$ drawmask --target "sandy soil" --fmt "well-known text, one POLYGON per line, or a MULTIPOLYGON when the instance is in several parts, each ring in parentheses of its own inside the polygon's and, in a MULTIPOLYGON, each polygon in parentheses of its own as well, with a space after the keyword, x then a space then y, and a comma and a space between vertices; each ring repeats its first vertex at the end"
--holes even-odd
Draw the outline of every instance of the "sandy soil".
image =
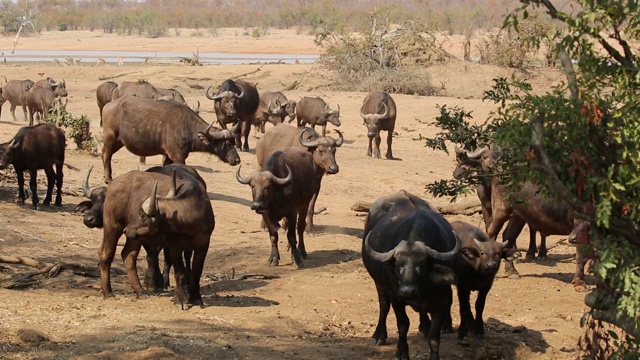
MULTIPOLYGON (((393 148, 399 162, 366 158, 367 137, 358 112, 364 93, 305 90, 327 81, 314 65, 266 65, 245 79, 258 83, 259 91, 278 90, 298 79, 302 86, 285 94, 294 100, 306 95, 321 95, 333 106, 340 103, 345 142, 338 152, 339 174, 325 177, 317 207, 327 209, 315 217, 317 236, 307 239, 308 260, 304 269, 296 270, 282 248, 284 261, 279 267, 267 267, 269 250, 268 235, 260 231, 260 216, 249 210, 250 189, 234 180, 235 169, 206 154, 192 154, 187 163, 196 167, 207 182, 217 221, 202 282, 205 305, 180 312, 173 307, 171 291, 136 300, 124 275, 113 276, 115 299, 103 300, 99 292, 99 279, 66 271, 24 289, 0 291, 0 359, 391 359, 396 351, 397 333, 393 314, 388 320, 390 344, 376 348, 369 343, 379 314, 374 285, 361 263, 360 250, 364 217, 349 209, 358 200, 370 201, 402 189, 444 205, 447 199, 431 199, 425 194, 424 184, 452 175, 455 157, 426 149, 419 136, 433 136, 437 130, 429 124, 437 114, 436 104, 459 105, 473 111, 476 121, 484 121, 492 107, 479 99, 493 77, 507 73, 504 69, 454 62, 431 69, 433 79, 445 83, 449 97, 425 97, 394 95, 399 111, 393 148), (249 273, 277 275, 278 279, 229 279, 249 273)), ((570 280, 575 268, 575 248, 567 246, 562 237, 551 237, 549 260, 518 263, 521 280, 507 279, 501 269, 485 306, 486 339, 457 341, 455 334, 443 335, 441 350, 442 359, 575 359, 585 294, 575 292, 570 280)), ((13 172, 0 183, 0 255, 25 256, 51 263, 78 263, 95 267, 102 231, 87 229, 72 208, 81 201, 81 179, 91 165, 95 167, 90 183, 100 185, 102 178, 101 158, 78 152, 72 144, 67 148, 63 207, 37 210, 15 204, 17 193, 13 172)), ((99 133, 95 89, 104 79, 125 80, 147 79, 155 84, 179 89, 191 103, 198 99, 203 105, 203 118, 213 122, 212 104, 204 97, 202 89, 256 69, 257 65, 188 67, 179 65, 65 66, 8 63, 0 66, 0 73, 10 79, 39 78, 38 72, 66 81, 69 94, 68 108, 74 115, 87 114, 92 120, 92 131, 99 133)), ((183 36, 161 39, 109 36, 94 32, 47 33, 20 39, 20 49, 92 49, 191 51, 197 46, 203 51, 317 53, 311 37, 279 30, 257 40, 226 30, 214 38, 183 36)), ((408 340, 412 359, 427 359, 429 345, 417 332, 418 316, 409 310, 412 323, 408 340)), ((5 103, 0 122, 0 141, 8 141, 24 123, 20 110, 14 123, 5 103)), ((114 158, 114 177, 137 168, 137 157, 121 149, 114 158)), ((535 73, 527 75, 543 86, 558 80, 558 73, 535 73)), ((246 171, 257 167, 254 150, 240 155, 246 171)), ((447 217, 481 226, 480 215, 447 217)), ((1 273, 33 271, 20 266, 2 264, 1 273)), ((3 37, 0 46, 8 49, 14 38, 3 37)), ((519 238, 521 248, 529 242, 526 230, 519 238)), ((146 160, 151 166, 161 163, 159 155, 146 160)), ((458 306, 453 307, 454 325, 459 323, 458 306)), ((122 261, 116 257, 114 267, 122 274, 122 261)), ((254 149, 256 137, 250 137, 250 147, 254 149)))

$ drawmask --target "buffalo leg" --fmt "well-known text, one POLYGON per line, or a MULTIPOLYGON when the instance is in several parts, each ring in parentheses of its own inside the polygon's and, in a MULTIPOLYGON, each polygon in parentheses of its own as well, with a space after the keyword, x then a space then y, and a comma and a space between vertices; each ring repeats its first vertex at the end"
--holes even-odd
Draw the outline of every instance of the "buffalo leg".
POLYGON ((387 149, 386 158, 389 160, 393 160, 392 149, 393 130, 388 130, 387 141, 387 149))
POLYGON ((529 227, 530 234, 529 245, 526 255, 526 259, 531 259, 531 260, 535 258, 537 248, 536 243, 536 231, 529 227))
POLYGON ((584 280, 585 272, 584 274, 584 269, 588 260, 587 254, 586 254, 584 248, 583 250, 584 245, 579 245, 576 249, 576 271, 573 279, 571 283, 574 285, 574 289, 581 292, 586 290, 586 284, 584 280))
POLYGON ((139 156, 139 165, 146 165, 146 157, 144 156, 139 156))
POLYGON ((314 214, 315 210, 315 205, 320 189, 320 183, 318 180, 318 184, 316 190, 316 191, 313 195, 309 203, 306 219, 306 232, 308 235, 313 237, 315 235, 313 219, 314 214))
POLYGON ((185 274, 185 270, 183 262, 181 257, 183 252, 175 246, 169 247, 171 258, 177 260, 173 262, 173 263, 176 286, 174 288, 174 302, 178 310, 188 310, 187 300, 187 296, 184 290, 185 274))
MULTIPOLYGON (((170 270, 173 264, 173 261, 169 251, 166 247, 164 250, 164 258, 163 281, 163 287, 167 290, 170 286, 170 270)), ((191 259, 193 254, 193 250, 185 250, 184 252, 185 270, 185 274, 187 285, 189 285, 191 274, 192 269, 191 268, 191 259)))
POLYGON ((110 269, 115 253, 118 239, 122 234, 122 229, 113 229, 105 227, 104 230, 103 241, 99 250, 100 275, 101 283, 101 290, 104 298, 112 296, 112 289, 110 281, 110 269))
POLYGON ((541 244, 540 242, 540 248, 538 252, 538 258, 546 259, 547 257, 546 237, 546 236, 545 236, 541 234, 540 235, 541 244))
MULTIPOLYGON (((407 335, 410 324, 410 321, 406 313, 405 305, 401 303, 396 301, 392 301, 391 305, 393 307, 397 322, 398 334, 399 338, 398 339, 397 350, 395 358, 401 360, 409 360, 409 352, 407 339, 407 335)), ((431 329, 433 329, 433 323, 431 329)))
POLYGON ((301 211, 298 215, 297 233, 298 235, 298 252, 300 256, 304 259, 308 258, 304 242, 304 235, 306 224, 305 217, 308 215, 301 211))
POLYGON ((244 143, 242 146, 242 150, 245 151, 249 151, 248 140, 250 134, 251 128, 251 126, 250 121, 242 121, 241 124, 241 140, 244 139, 244 143))
POLYGON ((141 245, 139 241, 131 238, 127 238, 125 242, 124 246, 121 252, 121 256, 123 260, 127 274, 129 282, 137 296, 139 298, 145 293, 137 273, 137 259, 140 249, 141 245))
POLYGON ((383 290, 376 286, 377 294, 378 292, 379 310, 379 316, 378 323, 374 332, 372 336, 372 343, 376 346, 380 346, 385 344, 388 336, 386 322, 389 311, 391 306, 389 297, 383 290))
POLYGON ((63 171, 63 164, 56 164, 56 195, 55 206, 61 206, 62 204, 62 194, 63 176, 64 178, 63 171))
POLYGON ((32 192, 32 204, 35 210, 36 209, 37 209, 38 202, 37 189, 37 169, 31 169, 29 170, 30 174, 30 189, 32 192))
MULTIPOLYGON (((298 268, 302 268, 303 266, 302 260, 299 253, 296 242, 296 232, 297 222, 296 215, 294 212, 293 216, 288 216, 289 221, 287 231, 287 238, 291 253, 292 262, 296 264, 298 268)), ((302 213, 301 216, 305 216, 302 213)))
MULTIPOLYGON (((17 122, 17 117, 16 119, 15 113, 16 105, 12 104, 11 103, 10 110, 11 114, 14 122, 17 122)), ((26 113, 25 115, 25 120, 26 118, 26 113)))
MULTIPOLYGON (((325 137, 326 135, 326 130, 327 124, 325 123, 322 127, 322 136, 325 137)), ((315 129, 315 126, 314 127, 315 129)))
POLYGON ((276 223, 270 219, 265 215, 263 215, 263 219, 268 229, 270 237, 271 245, 271 253, 268 261, 270 266, 278 266, 280 257, 278 249, 278 235, 276 223))
MULTIPOLYGON (((487 230, 487 234, 489 238, 495 241, 497 238, 498 234, 506 221, 508 220, 513 221, 513 217, 511 217, 511 213, 508 211, 498 211, 494 209, 492 216, 492 220, 490 225, 487 230)), ((515 279, 519 279, 520 277, 512 261, 505 261, 505 271, 509 277, 515 279)), ((503 234, 503 239, 514 240, 509 242, 509 247, 514 246, 515 248, 515 240, 517 237, 518 233, 514 236, 510 231, 509 233, 505 230, 507 234, 503 234), (513 241, 513 245, 511 244, 513 241)), ((521 220, 518 216, 517 220, 521 220)))
MULTIPOLYGON (((470 289, 462 287, 458 287, 458 296, 460 312, 460 316, 461 320, 460 325, 458 329, 458 339, 464 339, 468 333, 470 327, 473 322, 473 315, 471 311, 470 304, 470 289)), ((477 301, 476 304, 477 307, 477 301)))
POLYGON ((201 248, 194 251, 185 251, 186 269, 189 274, 189 303, 196 305, 203 305, 200 289, 200 282, 208 249, 208 241, 206 241, 206 245, 201 248), (193 268, 189 271, 190 266, 189 262, 191 259, 191 254, 193 254, 193 268), (189 254, 189 259, 187 259, 187 254, 189 254))
MULTIPOLYGON (((22 105, 23 113, 25 120, 27 120, 27 105, 22 105)), ((32 125, 31 123, 30 125, 32 125)))
MULTIPOLYGON (((476 314, 475 321, 471 324, 473 324, 473 330, 475 335, 480 338, 484 337, 484 328, 483 313, 485 306, 486 302, 486 298, 490 289, 491 289, 491 284, 479 290, 475 305, 476 314)), ((469 319, 473 319, 472 317, 469 319)))
MULTIPOLYGON (((429 360, 440 360, 439 354, 440 340, 441 336, 440 332, 443 324, 447 316, 444 310, 445 310, 446 306, 442 309, 432 314, 432 325, 429 332, 428 336, 428 340, 430 351, 429 360)), ((451 289, 449 286, 448 290, 449 300, 446 301, 451 301, 451 289)))
POLYGON ((419 317, 420 323, 418 328, 420 335, 421 333, 424 337, 428 337, 427 336, 431 327, 431 320, 429 316, 428 312, 421 312, 419 313, 419 317))
POLYGON ((20 204, 24 204, 26 197, 26 195, 24 191, 24 169, 20 168, 15 168, 16 173, 17 177, 18 187, 18 198, 17 203, 20 204))
POLYGON ((373 137, 368 137, 369 142, 368 145, 368 149, 366 155, 367 156, 372 156, 372 149, 373 137))
POLYGON ((375 147, 373 153, 373 157, 379 159, 381 158, 380 153, 380 149, 381 139, 380 134, 378 131, 375 136, 375 147))
MULTIPOLYGON (((149 291, 157 292, 161 292, 164 288, 164 280, 160 272, 159 263, 159 255, 161 248, 144 245, 144 248, 147 254, 146 258, 147 264, 147 268, 144 274, 144 284, 145 288, 149 291)), ((165 250, 165 258, 167 253, 165 250)))
MULTIPOLYGON (((29 126, 33 126, 34 120, 34 112, 36 111, 30 108, 28 112, 28 114, 29 126)), ((25 118, 27 118, 27 113, 25 113, 25 118)))
POLYGON ((112 180, 112 169, 111 162, 113 154, 123 147, 123 144, 115 139, 116 134, 112 134, 106 135, 105 137, 102 154, 102 157, 104 169, 104 178, 106 183, 110 183, 112 180))
POLYGON ((49 206, 52 198, 53 189, 56 181, 56 177, 53 168, 44 168, 47 179, 47 190, 45 199, 43 201, 43 206, 49 206))

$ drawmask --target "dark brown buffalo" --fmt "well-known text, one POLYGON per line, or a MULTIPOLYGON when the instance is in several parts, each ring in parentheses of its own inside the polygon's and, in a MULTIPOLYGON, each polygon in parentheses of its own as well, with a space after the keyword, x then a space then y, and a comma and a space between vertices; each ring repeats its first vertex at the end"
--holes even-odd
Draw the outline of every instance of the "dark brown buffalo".
POLYGON ((165 88, 161 88, 157 87, 156 90, 164 97, 165 97, 170 100, 182 103, 186 103, 186 101, 184 97, 178 90, 171 88, 172 89, 165 88))
POLYGON ((392 150, 392 141, 396 118, 396 105, 393 99, 387 92, 381 91, 372 91, 366 96, 360 109, 360 116, 363 118, 364 124, 367 128, 367 136, 369 140, 367 155, 380 159, 380 146, 381 140, 380 131, 387 131, 387 148, 386 159, 393 159, 392 150), (375 138, 375 148, 372 153, 372 143, 375 138))
POLYGON ((66 89, 66 83, 64 79, 60 82, 56 81, 50 77, 45 78, 47 79, 41 79, 36 82, 35 86, 49 89, 55 92, 56 96, 63 97, 69 96, 66 89))
POLYGON ((112 101, 124 96, 128 95, 148 99, 156 99, 162 97, 157 88, 146 80, 139 80, 134 82, 126 81, 122 82, 112 93, 112 101))
POLYGON ((43 202, 43 206, 49 206, 51 201, 54 183, 57 189, 55 205, 61 207, 62 201, 63 166, 65 157, 65 137, 63 131, 50 124, 42 124, 34 126, 21 127, 11 141, 0 145, 0 169, 4 169, 12 164, 16 172, 18 183, 18 203, 23 204, 25 199, 23 171, 28 170, 30 174, 30 187, 32 194, 32 206, 37 209, 38 202, 37 189, 37 169, 44 169, 48 180, 47 194, 43 202))
POLYGON ((322 126, 322 136, 326 136, 326 127, 328 122, 338 127, 341 125, 339 117, 340 115, 340 107, 338 103, 338 110, 332 110, 326 102, 321 98, 309 97, 304 97, 297 103, 296 110, 297 126, 301 127, 309 124, 314 130, 316 125, 322 126))
POLYGON ((388 335, 386 321, 390 308, 393 307, 396 318, 399 335, 395 359, 409 360, 409 349, 407 338, 410 322, 405 309, 408 304, 421 315, 419 329, 428 339, 430 351, 429 360, 439 360, 440 330, 450 316, 448 311, 452 300, 451 284, 455 283, 455 276, 450 268, 451 262, 460 249, 460 242, 447 220, 435 211, 433 207, 425 201, 404 191, 380 198, 371 205, 369 213, 365 221, 362 249, 362 258, 364 265, 375 284, 380 311, 377 325, 372 337, 373 344, 378 346, 386 343, 388 335))
POLYGON ((241 80, 232 80, 228 79, 223 82, 219 88, 215 96, 210 94, 211 85, 206 91, 205 94, 207 98, 214 101, 214 107, 218 121, 225 130, 228 124, 233 124, 240 122, 241 126, 236 129, 241 131, 235 131, 234 135, 236 138, 236 146, 245 151, 249 151, 248 142, 248 136, 250 132, 253 117, 259 105, 260 97, 256 87, 254 84, 241 80), (244 146, 242 143, 242 137, 244 137, 244 146))
POLYGON ((302 258, 307 259, 307 254, 304 242, 305 219, 309 205, 314 193, 314 183, 308 180, 315 176, 310 153, 302 149, 290 147, 272 154, 259 171, 254 171, 249 177, 242 177, 239 168, 235 176, 239 183, 251 185, 252 197, 251 209, 262 215, 264 221, 268 228, 272 247, 269 262, 269 266, 278 266, 280 258, 278 247, 278 223, 282 218, 287 218, 287 237, 291 252, 292 260, 299 268, 303 267, 302 258), (296 244, 296 229, 299 241, 296 244))
POLYGON ((458 331, 458 339, 463 339, 471 329, 477 337, 484 336, 484 328, 483 313, 487 297, 499 268, 502 259, 512 260, 517 250, 506 246, 507 244, 497 242, 488 238, 486 234, 478 228, 463 222, 457 221, 450 223, 460 240, 461 250, 453 260, 452 268, 457 278, 457 289, 461 321, 458 331), (475 304, 476 315, 475 320, 470 307, 470 291, 479 291, 475 304))
POLYGON ((314 195, 309 206, 306 222, 307 226, 306 231, 310 234, 314 233, 313 217, 315 209, 315 205, 321 188, 321 181, 324 174, 337 174, 339 171, 339 167, 336 162, 335 155, 337 148, 341 146, 344 140, 341 132, 337 130, 339 137, 337 141, 330 137, 320 136, 315 130, 306 127, 298 128, 284 124, 280 124, 268 130, 265 134, 258 142, 256 146, 256 160, 261 167, 271 155, 277 151, 290 147, 297 147, 309 151, 312 155, 315 177, 307 181, 313 181, 315 185, 314 195))
POLYGON ((175 279, 176 283, 174 301, 179 309, 186 309, 189 304, 202 304, 199 283, 215 223, 213 211, 205 188, 199 180, 183 171, 179 178, 176 171, 172 177, 161 173, 132 171, 117 178, 110 184, 104 200, 103 223, 103 241, 99 251, 102 293, 105 298, 111 296, 110 269, 115 253, 118 240, 124 233, 126 240, 121 253, 131 286, 139 297, 144 291, 136 270, 136 260, 142 244, 152 248, 166 248, 174 262, 175 279), (193 265, 188 284, 188 297, 184 290, 186 274, 185 266, 181 259, 183 251, 192 250, 194 255, 193 265))
POLYGON ((10 111, 14 122, 17 121, 15 114, 15 110, 17 106, 21 106, 23 110, 25 120, 29 119, 27 115, 28 95, 28 90, 34 86, 34 82, 30 80, 10 80, 4 84, 2 91, 3 96, 10 104, 10 111))
MULTIPOLYGON (((494 162, 493 156, 493 152, 490 148, 485 147, 473 152, 468 152, 461 149, 455 146, 457 165, 453 175, 457 179, 463 178, 475 171, 481 170, 485 171, 489 171, 494 162)), ((492 221, 491 188, 492 186, 490 178, 482 177, 479 183, 476 187, 478 197, 481 203, 481 209, 486 229, 488 229, 492 221)), ((512 214, 508 221, 506 230, 503 234, 503 240, 507 234, 512 241, 511 246, 517 249, 516 239, 523 229, 526 222, 517 215, 512 214)), ((526 259, 535 259, 537 247, 536 244, 536 233, 538 232, 530 227, 530 240, 528 249, 526 255, 526 259)), ((541 241, 538 253, 538 257, 543 259, 547 257, 546 236, 541 235, 541 241)), ((511 274, 515 277, 515 274, 511 274)))
MULTIPOLYGON (((37 114, 41 120, 46 118, 48 116, 49 112, 54 106, 56 104, 56 100, 60 95, 48 88, 37 86, 33 86, 28 92, 28 97, 27 101, 29 113, 29 124, 31 127, 34 123, 34 114, 37 114)), ((64 104, 58 101, 61 107, 66 107, 66 100, 64 104)))
POLYGON ((110 182, 112 178, 111 158, 114 153, 124 146, 133 154, 141 156, 166 155, 162 165, 173 163, 184 164, 190 152, 207 152, 215 155, 224 162, 234 166, 241 162, 233 143, 233 136, 229 130, 218 131, 208 124, 199 116, 186 106, 172 101, 158 101, 129 96, 125 96, 109 103, 103 108, 103 139, 104 143, 102 155, 105 171, 105 181, 110 182))
MULTIPOLYGON (((108 187, 104 185, 91 189, 89 185, 89 180, 93 167, 91 167, 83 179, 82 187, 84 196, 88 199, 82 202, 76 206, 75 211, 83 213, 83 221, 84 225, 90 228, 103 228, 103 216, 104 202, 108 187)), ((162 274, 160 273, 158 257, 160 249, 144 246, 147 253, 147 261, 148 267, 145 273, 144 284, 147 289, 159 292, 164 289, 168 289, 170 285, 169 276, 172 261, 169 250, 165 248, 164 259, 164 270, 162 274)), ((160 166, 152 167, 146 170, 148 172, 155 172, 167 175, 172 175, 174 171, 178 179, 185 177, 192 177, 199 181, 206 189, 206 184, 195 169, 186 165, 172 164, 165 166, 160 166)), ((191 251, 185 251, 185 262, 187 273, 191 272, 191 251)))
POLYGON ((260 103, 254 115, 252 122, 256 129, 256 131, 263 133, 265 132, 265 125, 268 121, 274 125, 276 125, 283 122, 287 115, 286 109, 287 105, 286 102, 282 103, 280 99, 274 99, 276 93, 267 92, 262 94, 261 93, 260 103))
POLYGON ((100 115, 100 126, 102 126, 102 115, 103 107, 108 103, 113 100, 113 95, 114 91, 118 86, 117 82, 111 81, 106 81, 98 86, 96 92, 97 106, 98 104, 100 115))
MULTIPOLYGON (((567 204, 549 198, 540 193, 540 186, 531 182, 526 182, 514 193, 507 198, 506 190, 500 182, 500 178, 496 176, 491 178, 488 190, 483 190, 484 195, 489 194, 491 201, 490 221, 487 227, 487 234, 492 241, 496 239, 505 222, 514 221, 515 223, 507 228, 503 234, 503 240, 515 248, 515 241, 525 223, 529 225, 532 238, 530 244, 535 244, 535 232, 539 232, 543 240, 550 235, 569 235, 581 225, 582 221, 574 219, 573 212, 567 204)), ((572 281, 575 286, 576 290, 583 290, 585 285, 583 269, 579 269, 585 265, 580 260, 584 258, 579 247, 576 256, 578 260, 576 275, 572 281)), ((495 154, 494 150, 481 151, 483 160, 481 164, 484 172, 492 169, 484 167, 493 164, 495 154)), ((519 278, 519 275, 512 261, 506 260, 505 269, 508 275, 513 278, 519 278)))

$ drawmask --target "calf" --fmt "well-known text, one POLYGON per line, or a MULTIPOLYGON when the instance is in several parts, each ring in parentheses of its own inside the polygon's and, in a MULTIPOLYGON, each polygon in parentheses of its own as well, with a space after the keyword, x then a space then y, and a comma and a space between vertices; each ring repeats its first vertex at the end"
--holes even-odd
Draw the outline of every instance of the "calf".
POLYGON ((386 158, 391 160, 393 157, 391 148, 396 118, 396 105, 393 99, 387 92, 379 91, 371 91, 365 98, 362 106, 360 110, 360 116, 363 118, 364 124, 367 128, 367 136, 369 139, 368 149, 366 155, 380 158, 380 146, 381 140, 380 131, 387 131, 387 149, 386 158), (372 152, 372 143, 375 138, 375 148, 372 152), (382 109, 382 114, 379 113, 382 109))
POLYGON ((43 206, 49 206, 52 198, 53 187, 55 182, 57 190, 55 205, 61 206, 62 197, 63 169, 66 142, 64 134, 60 129, 50 124, 42 124, 34 126, 21 127, 11 141, 0 145, 0 169, 4 169, 13 164, 17 176, 19 192, 18 199, 18 204, 24 204, 25 199, 23 171, 28 170, 30 174, 30 187, 32 194, 32 202, 34 209, 38 209, 37 182, 37 169, 44 169, 48 180, 47 194, 43 202, 43 206))
POLYGON ((303 267, 302 258, 307 258, 304 242, 305 219, 309 205, 314 193, 314 181, 315 173, 310 153, 302 149, 290 147, 281 151, 274 152, 259 171, 255 171, 249 177, 241 177, 239 167, 236 176, 237 181, 251 186, 253 200, 251 204, 251 209, 262 215, 264 221, 269 231, 272 248, 269 258, 269 266, 275 266, 279 264, 280 257, 278 249, 278 228, 277 224, 282 218, 287 218, 287 237, 291 252, 292 260, 299 268, 303 267), (296 243, 296 226, 297 224, 298 247, 296 243))
POLYGON ((332 110, 324 100, 320 98, 304 97, 297 103, 296 110, 297 126, 300 127, 310 124, 313 129, 317 125, 322 126, 322 136, 326 136, 326 127, 328 122, 339 127, 341 123, 339 118, 340 114, 340 107, 338 103, 338 110, 332 110))
POLYGON ((28 118, 27 113, 27 105, 28 93, 29 89, 34 86, 34 82, 30 80, 14 80, 6 81, 5 77, 5 83, 2 90, 3 97, 10 103, 10 111, 14 122, 18 121, 17 120, 15 114, 15 110, 17 106, 21 106, 23 110, 25 120, 29 119, 28 118))
POLYGON ((487 295, 492 286, 495 276, 498 271, 501 259, 512 260, 517 250, 513 248, 507 248, 505 244, 499 243, 488 238, 486 234, 476 227, 460 221, 450 223, 453 229, 460 239, 461 249, 453 261, 452 267, 457 279, 458 298, 459 302, 461 323, 458 332, 458 339, 463 339, 467 334, 469 330, 473 330, 474 334, 479 337, 484 336, 484 328, 483 313, 487 295), (470 307, 470 291, 479 291, 475 304, 476 314, 475 320, 470 307))
POLYGON ((34 114, 37 114, 41 120, 45 119, 48 116, 49 112, 54 106, 56 99, 59 95, 53 90, 38 86, 34 86, 29 90, 27 102, 29 113, 29 125, 32 126, 34 122, 34 114))

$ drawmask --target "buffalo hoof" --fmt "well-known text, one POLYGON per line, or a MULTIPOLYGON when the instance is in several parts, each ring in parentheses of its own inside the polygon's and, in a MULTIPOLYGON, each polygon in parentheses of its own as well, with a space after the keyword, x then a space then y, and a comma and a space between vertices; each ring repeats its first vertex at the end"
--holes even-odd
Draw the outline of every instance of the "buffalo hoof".
POLYGON ((386 338, 382 338, 376 339, 378 338, 372 338, 371 341, 372 345, 377 346, 382 346, 386 344, 386 338))
POLYGON ((526 260, 534 260, 535 258, 535 254, 527 253, 525 257, 526 260))
POLYGON ((517 273, 511 273, 513 274, 508 274, 508 278, 511 279, 516 280, 521 279, 520 275, 517 273))
POLYGON ((444 334, 449 334, 454 333, 454 328, 450 325, 443 325, 443 327, 441 329, 441 333, 444 334))
POLYGON ((148 294, 143 292, 144 293, 137 293, 136 296, 138 300, 145 300, 149 298, 149 295, 148 294))
POLYGON ((276 258, 270 258, 268 262, 269 264, 269 266, 278 266, 279 264, 279 260, 276 258))
POLYGON ((184 303, 180 303, 182 304, 176 304, 176 309, 179 311, 184 311, 189 309, 189 308, 188 304, 184 303))
POLYGON ((188 302, 192 305, 197 306, 203 306, 204 304, 202 300, 203 299, 196 299, 195 300, 191 300, 188 302))
POLYGON ((24 205, 25 201, 25 199, 19 199, 15 201, 17 202, 16 203, 19 205, 24 205))
POLYGON ((586 292, 587 290, 587 286, 585 282, 581 279, 574 279, 573 278, 572 283, 574 286, 574 290, 577 292, 586 292))

